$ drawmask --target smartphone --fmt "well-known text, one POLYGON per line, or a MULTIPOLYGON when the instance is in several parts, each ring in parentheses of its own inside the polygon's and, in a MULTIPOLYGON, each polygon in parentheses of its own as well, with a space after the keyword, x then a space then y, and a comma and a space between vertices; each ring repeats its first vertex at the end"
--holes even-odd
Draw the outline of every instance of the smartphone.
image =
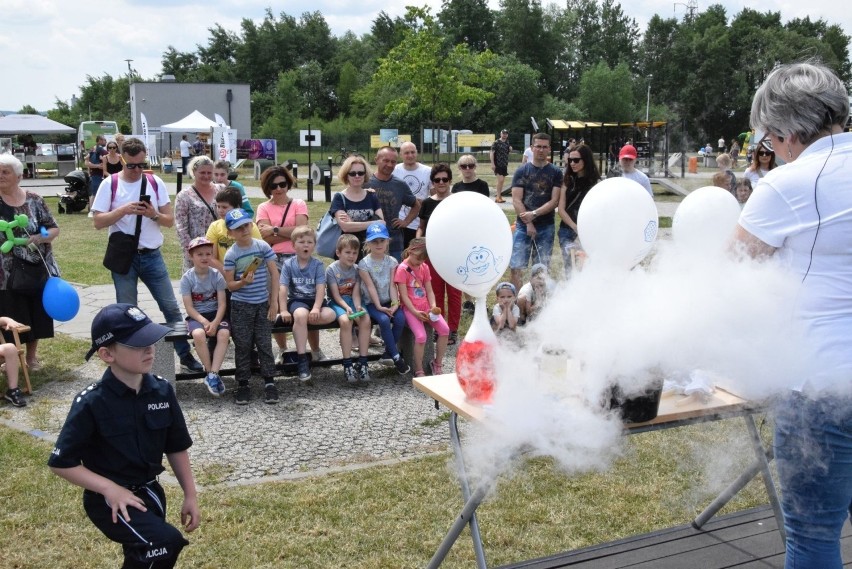
POLYGON ((151 197, 150 195, 146 194, 140 196, 140 201, 150 203, 151 197))
POLYGON ((246 267, 243 272, 246 273, 252 273, 259 267, 261 263, 261 259, 258 257, 254 257, 246 267))

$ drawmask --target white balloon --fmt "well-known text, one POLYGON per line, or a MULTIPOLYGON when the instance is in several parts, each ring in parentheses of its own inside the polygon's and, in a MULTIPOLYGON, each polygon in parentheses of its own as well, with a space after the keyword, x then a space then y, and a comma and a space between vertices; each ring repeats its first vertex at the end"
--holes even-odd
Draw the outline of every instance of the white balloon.
POLYGON ((604 264, 619 268, 630 269, 645 258, 656 239, 658 228, 658 214, 653 199, 642 186, 633 180, 619 177, 604 180, 593 187, 582 202, 578 215, 578 233, 583 248, 587 254, 590 265, 604 264))
POLYGON ((714 186, 707 186, 692 191, 679 205, 673 218, 672 229, 673 238, 678 247, 694 252, 707 253, 714 253, 723 251, 730 240, 737 224, 741 209, 736 199, 728 190, 714 186))
POLYGON ((465 191, 447 196, 435 210, 429 219, 426 231, 426 244, 430 262, 446 283, 475 297, 484 297, 500 279, 508 266, 512 249, 512 236, 509 222, 505 214, 495 202, 476 192, 465 191))

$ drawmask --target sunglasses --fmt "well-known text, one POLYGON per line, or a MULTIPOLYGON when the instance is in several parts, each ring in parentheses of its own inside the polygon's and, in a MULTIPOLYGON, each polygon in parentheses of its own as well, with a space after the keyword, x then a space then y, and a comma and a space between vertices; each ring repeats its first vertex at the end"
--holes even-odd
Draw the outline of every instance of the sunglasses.
POLYGON ((437 177, 432 179, 433 184, 434 183, 448 183, 451 179, 447 177, 437 177))
POLYGON ((774 154, 774 152, 766 150, 761 150, 757 152, 758 156, 770 156, 774 154))
POLYGON ((363 177, 366 175, 366 171, 349 171, 347 174, 348 177, 363 177))
POLYGON ((286 182, 275 182, 271 183, 271 188, 269 189, 287 189, 290 187, 289 182, 284 181, 286 182))
POLYGON ((568 162, 573 163, 575 164, 583 161, 583 159, 581 158, 568 158, 568 162))
POLYGON ((125 167, 129 170, 140 169, 147 169, 149 166, 147 162, 142 162, 144 163, 125 163, 125 167))
POLYGON ((467 170, 468 169, 474 169, 476 166, 476 164, 460 164, 459 167, 461 169, 467 170))
POLYGON ((115 149, 117 150, 119 148, 116 146, 107 146, 107 148, 108 150, 115 149))

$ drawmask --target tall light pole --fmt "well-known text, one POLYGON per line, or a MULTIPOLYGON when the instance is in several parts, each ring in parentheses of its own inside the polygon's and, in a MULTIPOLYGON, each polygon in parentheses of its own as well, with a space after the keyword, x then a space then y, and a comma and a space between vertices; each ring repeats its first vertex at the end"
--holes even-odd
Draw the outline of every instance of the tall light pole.
POLYGON ((651 82, 654 76, 649 74, 648 77, 647 98, 646 105, 646 123, 649 122, 649 114, 650 100, 650 96, 651 82))

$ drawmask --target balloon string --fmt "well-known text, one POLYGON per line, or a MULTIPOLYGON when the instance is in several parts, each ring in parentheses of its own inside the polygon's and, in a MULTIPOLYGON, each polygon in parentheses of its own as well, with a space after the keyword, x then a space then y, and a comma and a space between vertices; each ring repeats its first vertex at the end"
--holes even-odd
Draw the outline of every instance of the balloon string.
MULTIPOLYGON (((34 244, 36 245, 35 250, 39 256, 41 261, 45 268, 49 276, 54 276, 51 270, 46 262, 44 257, 38 244, 34 244)), ((32 234, 29 233, 26 228, 23 228, 24 232, 27 236, 32 237, 32 234)))

